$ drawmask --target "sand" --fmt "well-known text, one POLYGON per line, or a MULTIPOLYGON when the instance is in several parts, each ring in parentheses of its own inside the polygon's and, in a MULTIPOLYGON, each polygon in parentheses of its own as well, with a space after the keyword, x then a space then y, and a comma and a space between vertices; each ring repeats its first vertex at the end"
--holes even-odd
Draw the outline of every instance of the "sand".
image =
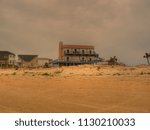
POLYGON ((96 65, 84 65, 82 66, 67 67, 55 68, 51 68, 45 69, 41 68, 35 69, 21 69, 17 70, 13 69, 0 69, 0 112, 64 112, 150 112, 150 66, 142 66, 130 67, 118 66, 96 65))

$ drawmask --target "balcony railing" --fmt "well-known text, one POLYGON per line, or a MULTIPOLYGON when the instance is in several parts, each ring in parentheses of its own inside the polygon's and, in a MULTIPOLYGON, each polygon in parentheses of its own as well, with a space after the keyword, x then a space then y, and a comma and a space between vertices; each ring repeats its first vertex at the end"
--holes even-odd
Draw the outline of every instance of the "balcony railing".
POLYGON ((98 59, 99 60, 90 60, 92 61, 88 60, 89 61, 82 60, 78 61, 68 60, 70 61, 64 60, 55 60, 54 59, 53 64, 69 64, 67 63, 72 64, 92 64, 102 61, 98 59))
POLYGON ((75 52, 76 51, 70 52, 64 51, 64 55, 68 56, 67 55, 69 56, 70 55, 74 56, 72 55, 77 56, 92 56, 99 57, 99 55, 95 52, 90 52, 92 53, 88 52, 90 53, 84 52, 85 53, 77 51, 75 52))
POLYGON ((10 58, 6 57, 0 57, 0 60, 8 60, 10 58))

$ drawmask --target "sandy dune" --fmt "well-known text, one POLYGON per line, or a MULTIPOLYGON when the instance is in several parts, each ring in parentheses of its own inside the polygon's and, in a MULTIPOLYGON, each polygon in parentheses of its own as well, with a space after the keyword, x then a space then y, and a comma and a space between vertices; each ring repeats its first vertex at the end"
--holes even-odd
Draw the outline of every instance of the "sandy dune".
POLYGON ((146 66, 128 67, 99 65, 82 65, 84 66, 64 67, 60 68, 38 69, 21 69, 17 70, 13 69, 0 69, 0 112, 150 112, 150 67, 146 66))

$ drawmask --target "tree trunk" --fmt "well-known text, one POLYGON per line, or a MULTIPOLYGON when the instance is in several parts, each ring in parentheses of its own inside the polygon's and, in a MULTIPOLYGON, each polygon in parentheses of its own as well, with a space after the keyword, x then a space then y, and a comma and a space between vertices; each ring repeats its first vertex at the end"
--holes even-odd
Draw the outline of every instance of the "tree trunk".
POLYGON ((147 60, 149 66, 150 65, 149 58, 147 56, 147 60))

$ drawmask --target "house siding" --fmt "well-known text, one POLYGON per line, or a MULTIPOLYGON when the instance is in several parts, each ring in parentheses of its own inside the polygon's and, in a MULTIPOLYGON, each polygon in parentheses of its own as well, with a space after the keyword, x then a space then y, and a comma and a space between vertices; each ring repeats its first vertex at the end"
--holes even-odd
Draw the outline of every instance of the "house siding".
POLYGON ((14 66, 16 61, 15 56, 16 55, 12 53, 7 51, 0 51, 0 66, 3 67, 4 66, 5 67, 14 66))
POLYGON ((95 52, 94 47, 95 46, 83 45, 64 45, 63 42, 60 42, 59 45, 59 62, 63 64, 61 65, 70 65, 85 64, 87 63, 88 64, 94 63, 96 60, 99 60, 99 55, 95 52))
POLYGON ((38 67, 38 57, 36 57, 29 61, 25 61, 25 60, 19 57, 18 58, 18 63, 20 67, 38 67))

